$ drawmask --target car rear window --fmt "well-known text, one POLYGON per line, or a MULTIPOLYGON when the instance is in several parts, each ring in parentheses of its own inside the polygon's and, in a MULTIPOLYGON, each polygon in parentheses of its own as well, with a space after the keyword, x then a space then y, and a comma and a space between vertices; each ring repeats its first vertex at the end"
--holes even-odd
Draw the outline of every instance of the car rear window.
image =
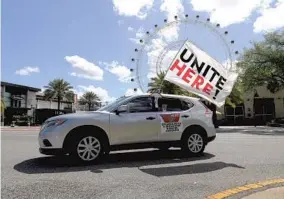
POLYGON ((163 106, 165 106, 167 112, 168 111, 181 111, 182 109, 182 104, 180 100, 176 98, 167 98, 163 97, 158 99, 158 103, 159 111, 162 111, 163 110, 163 106))

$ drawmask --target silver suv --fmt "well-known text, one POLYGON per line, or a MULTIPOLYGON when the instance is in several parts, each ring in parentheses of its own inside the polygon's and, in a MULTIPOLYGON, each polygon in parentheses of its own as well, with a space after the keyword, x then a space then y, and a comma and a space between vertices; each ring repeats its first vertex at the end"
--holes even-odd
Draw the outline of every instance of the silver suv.
POLYGON ((207 144, 215 139, 216 133, 212 120, 212 112, 198 99, 184 96, 163 94, 159 95, 144 94, 120 98, 114 102, 94 112, 79 113, 62 115, 50 118, 43 124, 38 137, 40 148, 40 153, 48 155, 67 154, 78 160, 85 162, 92 162, 98 160, 103 154, 107 154, 113 150, 145 148, 158 148, 162 150, 166 150, 171 147, 180 147, 185 154, 198 155, 202 154, 207 144))

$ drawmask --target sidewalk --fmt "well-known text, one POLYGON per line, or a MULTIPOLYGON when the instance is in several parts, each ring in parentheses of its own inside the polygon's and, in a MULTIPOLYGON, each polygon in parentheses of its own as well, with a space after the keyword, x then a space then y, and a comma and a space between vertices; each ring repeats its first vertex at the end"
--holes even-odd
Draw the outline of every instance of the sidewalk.
POLYGON ((264 191, 258 192, 242 198, 243 199, 284 199, 284 187, 279 187, 275 188, 272 188, 264 191))
POLYGON ((39 129, 42 127, 38 126, 17 126, 13 127, 7 126, 1 126, 1 129, 5 130, 10 129, 39 129))
POLYGON ((1 126, 1 132, 20 132, 33 131, 31 132, 35 131, 39 131, 41 127, 37 126, 21 126, 13 127, 5 126, 1 126))

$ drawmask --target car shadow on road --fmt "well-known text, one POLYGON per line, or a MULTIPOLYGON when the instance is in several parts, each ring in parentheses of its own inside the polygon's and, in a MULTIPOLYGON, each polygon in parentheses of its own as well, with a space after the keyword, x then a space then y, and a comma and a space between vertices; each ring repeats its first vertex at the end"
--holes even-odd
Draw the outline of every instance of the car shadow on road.
POLYGON ((231 167, 241 169, 245 169, 244 167, 233 164, 221 162, 211 162, 209 163, 201 163, 189 165, 185 165, 179 166, 168 167, 152 168, 140 169, 141 171, 154 176, 159 177, 172 176, 188 174, 193 174, 210 172, 223 169, 229 167, 231 167))
POLYGON ((187 157, 183 156, 180 150, 173 150, 165 151, 153 150, 151 151, 140 151, 121 153, 112 153, 104 158, 99 163, 91 165, 84 165, 74 162, 66 156, 60 157, 52 156, 40 157, 27 160, 24 161, 15 165, 14 168, 17 171, 28 174, 53 173, 71 172, 78 171, 90 171, 94 173, 101 173, 104 169, 122 168, 124 167, 131 168, 155 165, 156 166, 167 164, 191 162, 210 159, 214 157, 214 155, 209 153, 204 153, 204 155, 199 157, 187 157))

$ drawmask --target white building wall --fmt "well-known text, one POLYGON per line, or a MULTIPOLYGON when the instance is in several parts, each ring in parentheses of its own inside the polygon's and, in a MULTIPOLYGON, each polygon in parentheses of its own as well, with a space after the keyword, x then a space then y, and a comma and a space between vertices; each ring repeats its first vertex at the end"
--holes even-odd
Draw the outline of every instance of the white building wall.
POLYGON ((51 102, 50 101, 38 100, 37 101, 37 108, 40 109, 50 109, 51 107, 51 102))
MULTIPOLYGON (((53 101, 38 100, 37 105, 38 109, 56 109, 56 111, 58 107, 58 103, 53 101)), ((60 110, 64 110, 63 109, 68 107, 68 104, 66 103, 60 103, 60 110)))
POLYGON ((31 108, 31 106, 36 107, 37 102, 36 99, 36 92, 30 91, 28 89, 27 94, 27 98, 26 102, 27 104, 27 108, 31 108))
MULTIPOLYGON (((275 113, 277 118, 282 117, 284 117, 284 89, 276 93, 272 93, 264 86, 260 87, 259 86, 256 90, 258 95, 259 95, 259 98, 272 98, 274 99, 275 109, 275 113)), ((246 117, 248 117, 249 110, 250 108, 251 116, 252 118, 253 116, 253 107, 254 97, 255 91, 245 92, 244 98, 246 117)))
MULTIPOLYGON (((277 118, 284 117, 284 89, 278 92, 273 94, 264 86, 260 87, 259 86, 256 90, 260 98, 274 98, 275 109, 275 113, 277 118)), ((245 92, 244 97, 244 105, 245 110, 244 110, 246 119, 247 118, 253 118, 254 100, 254 96, 255 92, 253 91, 249 91, 251 92, 245 92)), ((224 106, 223 106, 219 108, 217 106, 217 111, 221 113, 221 116, 219 113, 217 116, 218 119, 224 119, 225 117, 225 113, 224 106)))

